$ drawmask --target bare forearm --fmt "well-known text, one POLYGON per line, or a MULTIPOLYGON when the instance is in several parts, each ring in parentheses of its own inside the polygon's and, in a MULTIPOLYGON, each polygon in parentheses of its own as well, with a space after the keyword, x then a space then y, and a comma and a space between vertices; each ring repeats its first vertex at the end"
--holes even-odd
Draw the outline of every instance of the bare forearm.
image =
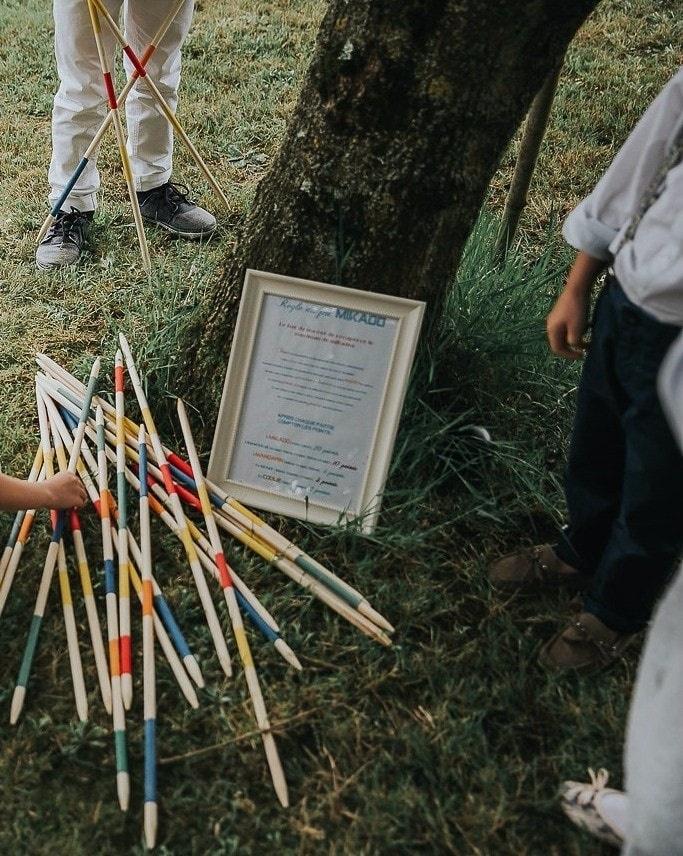
POLYGON ((46 503, 47 495, 44 483, 32 483, 0 473, 0 511, 13 511, 43 507, 46 503))
POLYGON ((570 271, 565 285, 546 321, 548 339, 551 350, 558 355, 572 360, 582 358, 587 346, 584 337, 587 326, 591 290, 596 280, 607 264, 582 251, 578 253, 570 271))
POLYGON ((565 291, 567 291, 582 295, 589 295, 595 282, 606 266, 606 262, 595 258, 581 250, 577 255, 568 275, 565 286, 565 291))

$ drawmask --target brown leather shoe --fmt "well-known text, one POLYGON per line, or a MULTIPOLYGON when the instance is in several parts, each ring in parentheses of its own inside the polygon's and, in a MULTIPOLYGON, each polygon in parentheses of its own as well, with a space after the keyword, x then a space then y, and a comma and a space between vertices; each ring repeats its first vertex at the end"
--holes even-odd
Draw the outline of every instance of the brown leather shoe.
POLYGON ((488 576, 491 585, 498 590, 509 592, 550 587, 565 586, 576 592, 586 587, 589 581, 587 577, 558 558, 551 545, 546 544, 524 549, 498 559, 489 565, 488 576))
POLYGON ((573 621, 548 641, 541 649, 539 659, 540 664, 552 670, 575 670, 585 672, 598 671, 606 668, 618 661, 635 634, 622 634, 612 630, 591 613, 581 612, 573 621))

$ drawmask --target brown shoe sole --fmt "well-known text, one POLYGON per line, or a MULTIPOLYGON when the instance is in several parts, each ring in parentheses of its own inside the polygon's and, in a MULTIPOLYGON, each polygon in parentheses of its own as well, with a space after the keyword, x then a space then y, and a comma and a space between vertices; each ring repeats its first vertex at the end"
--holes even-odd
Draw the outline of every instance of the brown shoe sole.
POLYGON ((585 663, 578 666, 559 666, 549 655, 549 651, 554 644, 565 632, 566 627, 564 627, 540 647, 538 658, 539 665, 547 671, 555 673, 593 674, 610 669, 617 663, 621 661, 626 650, 633 642, 637 634, 630 634, 619 641, 617 652, 609 661, 596 656, 595 661, 585 663))
POLYGON ((494 581, 489 579, 489 583, 494 590, 505 594, 535 594, 556 589, 561 589, 573 593, 580 593, 586 590, 591 582, 591 578, 577 572, 573 574, 558 574, 546 579, 535 579, 523 582, 513 581, 494 581))

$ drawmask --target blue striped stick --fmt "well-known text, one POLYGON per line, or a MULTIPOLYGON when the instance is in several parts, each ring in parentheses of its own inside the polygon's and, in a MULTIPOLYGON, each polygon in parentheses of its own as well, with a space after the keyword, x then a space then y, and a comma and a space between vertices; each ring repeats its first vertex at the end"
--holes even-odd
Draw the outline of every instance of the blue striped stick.
POLYGON ((143 600, 142 606, 143 640, 143 685, 144 707, 144 830, 147 849, 153 849, 156 839, 158 811, 157 806, 156 744, 156 708, 153 609, 152 565, 149 507, 147 488, 147 457, 145 429, 142 425, 139 433, 140 475, 141 475, 139 496, 140 542, 142 557, 142 568, 143 600))

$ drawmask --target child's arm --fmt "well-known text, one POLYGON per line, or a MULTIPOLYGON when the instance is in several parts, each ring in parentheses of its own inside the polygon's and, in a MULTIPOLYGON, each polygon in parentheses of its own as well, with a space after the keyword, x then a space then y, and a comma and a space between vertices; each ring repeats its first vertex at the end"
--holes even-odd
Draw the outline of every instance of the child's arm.
POLYGON ((586 346, 584 336, 588 322, 588 316, 591 290, 596 280, 606 265, 605 261, 593 257, 581 250, 577 256, 568 276, 564 289, 547 318, 546 325, 549 344, 552 351, 559 356, 574 360, 582 358, 586 346))
POLYGON ((85 503, 87 496, 85 490, 78 476, 70 473, 60 473, 42 482, 34 483, 0 474, 0 511, 13 511, 38 508, 65 509, 75 507, 80 507, 85 503))

